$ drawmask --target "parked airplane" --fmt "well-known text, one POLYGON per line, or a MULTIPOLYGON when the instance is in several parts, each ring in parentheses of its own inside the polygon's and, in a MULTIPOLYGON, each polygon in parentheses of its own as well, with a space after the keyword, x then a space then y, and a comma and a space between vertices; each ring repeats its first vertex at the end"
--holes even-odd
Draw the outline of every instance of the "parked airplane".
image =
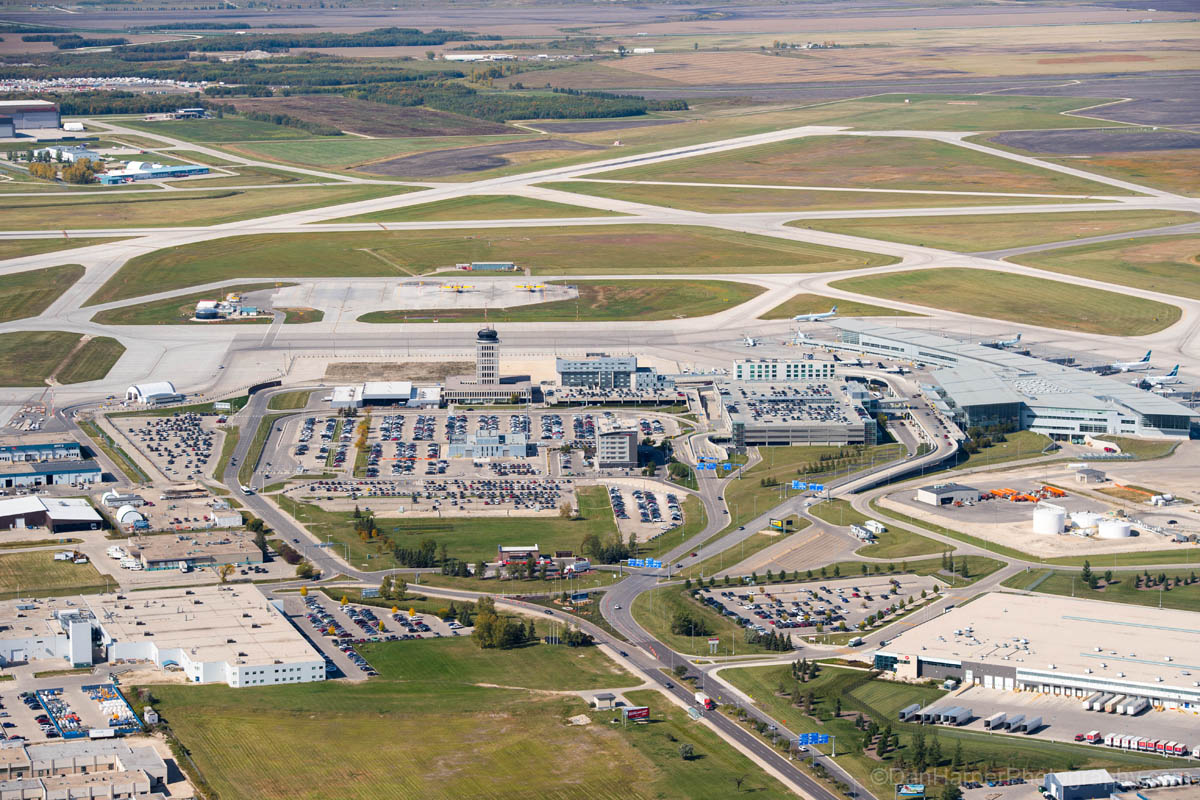
POLYGON ((1178 375, 1179 365, 1177 364, 1167 373, 1163 375, 1147 375, 1130 382, 1135 385, 1142 384, 1148 384, 1151 386, 1160 386, 1174 384, 1182 382, 1178 375))
POLYGON ((904 375, 911 371, 901 366, 887 367, 881 362, 877 362, 877 368, 888 374, 904 375))
POLYGON ((864 361, 860 358, 856 358, 849 360, 844 359, 840 357, 835 353, 832 354, 833 359, 836 363, 840 363, 846 366, 852 366, 856 367, 865 366, 869 366, 869 362, 864 361))
POLYGON ((978 344, 997 348, 1006 348, 1014 346, 1020 343, 1022 335, 1023 334, 1017 333, 1013 339, 990 341, 983 341, 978 344))
POLYGON ((758 340, 754 338, 747 335, 743 335, 742 344, 746 347, 754 347, 758 346, 759 342, 758 340))
POLYGON ((1135 371, 1150 368, 1150 362, 1151 352, 1149 349, 1140 360, 1129 362, 1114 362, 1107 365, 1108 368, 1122 372, 1131 371, 1135 371))
POLYGON ((837 306, 835 305, 828 312, 804 314, 794 316, 792 321, 818 321, 835 316, 837 312, 837 306))

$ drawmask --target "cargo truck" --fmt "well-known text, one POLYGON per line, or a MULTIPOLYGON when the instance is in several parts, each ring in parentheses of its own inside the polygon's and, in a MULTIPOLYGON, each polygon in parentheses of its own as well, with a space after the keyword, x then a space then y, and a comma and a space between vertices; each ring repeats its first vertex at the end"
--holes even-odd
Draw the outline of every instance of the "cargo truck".
POLYGON ((714 701, 703 692, 696 692, 694 696, 695 701, 705 709, 708 710, 712 710, 716 707, 714 701))
POLYGON ((984 727, 988 730, 999 730, 1004 728, 1006 720, 1006 714, 1003 712, 997 712, 984 720, 984 727))
MULTIPOLYGON (((1120 737, 1115 734, 1109 733, 1104 736, 1103 742, 1105 746, 1112 747, 1117 747, 1120 737)), ((1085 740, 1087 735, 1084 734, 1085 740)))
POLYGON ((1089 732, 1085 736, 1085 741, 1091 744, 1095 744, 1099 742, 1101 738, 1101 734, 1099 730, 1094 730, 1089 732))

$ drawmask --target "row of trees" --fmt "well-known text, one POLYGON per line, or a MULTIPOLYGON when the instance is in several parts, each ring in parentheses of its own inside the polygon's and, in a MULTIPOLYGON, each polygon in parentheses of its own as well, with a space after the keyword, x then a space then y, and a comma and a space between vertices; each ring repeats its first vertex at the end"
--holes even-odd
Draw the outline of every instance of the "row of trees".
POLYGON ((596 563, 611 564, 617 563, 632 556, 636 557, 637 545, 635 536, 631 534, 627 542, 622 542, 615 533, 610 541, 604 542, 598 534, 591 533, 585 536, 581 543, 580 552, 596 563))
POLYGON ((766 633, 760 633, 750 628, 745 628, 745 639, 748 644, 758 645, 770 651, 783 652, 789 652, 795 648, 790 636, 771 630, 766 633))
POLYGON ((535 625, 531 618, 527 625, 517 620, 501 616, 496 612, 494 600, 489 596, 484 596, 477 601, 472 638, 480 648, 512 649, 536 641, 535 625))

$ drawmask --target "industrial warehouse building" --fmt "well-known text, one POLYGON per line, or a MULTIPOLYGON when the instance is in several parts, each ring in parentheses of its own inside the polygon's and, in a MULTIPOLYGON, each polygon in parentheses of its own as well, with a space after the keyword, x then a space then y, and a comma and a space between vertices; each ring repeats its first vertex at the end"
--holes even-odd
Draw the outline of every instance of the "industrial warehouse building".
POLYGON ((829 386, 824 384, 772 385, 756 382, 728 382, 717 385, 721 404, 722 428, 736 447, 788 445, 826 445, 875 444, 877 439, 877 422, 865 409, 858 398, 862 393, 845 386, 829 386))
POLYGON ((81 800, 85 798, 148 798, 164 798, 162 792, 168 779, 168 766, 152 746, 130 746, 116 739, 90 740, 60 741, 29 744, 19 740, 5 742, 0 748, 0 798, 26 800, 81 800))
POLYGON ((93 483, 102 480, 102 470, 95 460, 67 460, 65 461, 23 462, 0 464, 0 486, 6 488, 31 487, 57 485, 76 485, 93 483))
POLYGON ((0 530, 46 528, 55 533, 88 530, 100 530, 103 526, 103 519, 86 499, 31 496, 26 496, 0 499, 0 530))
POLYGON ((12 124, 16 131, 32 129, 56 129, 61 127, 59 110, 57 104, 49 101, 41 100, 2 100, 0 104, 0 116, 11 118, 12 124))
POLYGON ((740 359, 734 361, 732 378, 739 381, 783 383, 805 381, 833 382, 836 378, 835 362, 810 359, 740 359))
POLYGON ((939 367, 932 375, 937 384, 938 403, 964 429, 973 426, 985 428, 998 425, 1038 432, 1060 441, 1078 440, 1088 435, 1108 434, 1158 438, 1189 438, 1190 429, 1200 416, 1187 406, 1119 381, 1006 350, 955 340, 929 333, 855 319, 836 319, 828 323, 840 332, 837 346, 888 359, 916 362, 939 367))
POLYGON ((84 146, 65 146, 59 145, 34 150, 34 156, 44 156, 53 161, 71 163, 84 159, 95 162, 102 160, 98 154, 84 146))
POLYGON ((63 440, 48 437, 41 441, 33 441, 32 437, 24 436, 17 441, 0 442, 0 464, 7 463, 34 462, 64 460, 79 460, 83 458, 82 448, 78 442, 71 440, 63 440))
POLYGON ((210 173, 210 168, 206 166, 194 165, 164 165, 156 163, 140 162, 133 161, 128 163, 124 169, 118 170, 112 170, 97 176, 103 185, 114 185, 146 180, 159 180, 185 177, 210 173))
MULTIPOLYGON (((168 535, 142 536, 131 538, 124 547, 131 557, 139 560, 145 570, 159 570, 178 569, 182 563, 189 569, 211 568, 227 564, 239 566, 263 564, 263 553, 248 534, 241 532, 223 531, 218 533, 192 532, 168 535)), ((241 515, 234 512, 238 526, 242 523, 241 515)))
POLYGON ((979 490, 963 485, 955 483, 947 483, 922 487, 917 490, 915 497, 916 501, 935 506, 953 505, 959 503, 978 502, 980 498, 979 490))
POLYGON ((1100 692, 1145 699, 1153 706, 1200 714, 1200 686, 1194 673, 1200 666, 1194 655, 1200 652, 1200 632, 1192 612, 1061 597, 989 593, 900 633, 874 654, 874 667, 906 682, 953 678, 967 685, 1082 698, 1100 692))
POLYGON ((1043 787, 1054 800, 1097 800, 1110 797, 1117 791, 1117 784, 1107 770, 1095 769, 1046 774, 1043 781, 1043 787))
POLYGON ((0 116, 0 138, 15 138, 16 134, 16 130, 12 116, 0 116))

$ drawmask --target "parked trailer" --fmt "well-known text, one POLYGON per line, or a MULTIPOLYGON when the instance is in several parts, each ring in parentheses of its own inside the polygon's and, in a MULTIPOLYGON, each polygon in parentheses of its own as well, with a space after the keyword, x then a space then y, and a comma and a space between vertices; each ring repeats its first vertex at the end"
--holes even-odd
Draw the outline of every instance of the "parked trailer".
POLYGON ((1087 711, 1092 709, 1092 704, 1103 696, 1103 692, 1096 692, 1082 701, 1082 709, 1087 711))
POLYGON ((1114 713, 1118 704, 1122 703, 1125 699, 1125 695, 1116 695, 1109 699, 1104 706, 1104 711, 1107 713, 1114 713))
POLYGON ((1027 735, 1035 732, 1042 727, 1042 720, 1040 716, 1029 719, 1025 722, 1022 730, 1027 735))
POLYGON ((1116 734, 1111 733, 1104 735, 1103 741, 1104 745, 1110 747, 1115 747, 1119 746, 1120 737, 1116 734))
POLYGON ((1126 715, 1135 716, 1143 712, 1149 708, 1149 701, 1145 698, 1138 698, 1131 703, 1127 703, 1125 713, 1126 715))
POLYGON ((1136 750, 1143 752, 1148 751, 1153 742, 1154 741, 1144 737, 1139 737, 1137 743, 1136 750))
POLYGON ((984 720, 984 727, 988 730, 997 730, 1001 729, 1005 726, 1006 716, 1005 712, 997 712, 984 720))
POLYGON ((959 726, 965 724, 972 718, 972 709, 963 707, 957 707, 943 714, 943 723, 959 726))
POLYGON ((1111 694, 1104 694, 1104 695, 1092 703, 1090 710, 1095 711, 1103 711, 1105 704, 1115 696, 1111 694))
POLYGON ((957 718, 957 714, 965 709, 959 706, 953 706, 941 710, 937 721, 940 723, 948 723, 957 718))
POLYGON ((1124 749, 1136 750, 1137 748, 1138 737, 1129 735, 1123 736, 1120 746, 1124 749))
POLYGON ((902 709, 898 713, 898 718, 900 722, 905 722, 909 720, 909 718, 919 713, 921 708, 920 704, 913 704, 902 709))
POLYGON ((937 722, 941 712, 941 709, 937 709, 930 707, 926 707, 920 712, 921 722, 924 724, 932 724, 937 722))
POLYGON ((1008 717, 1007 722, 1007 727, 1010 732, 1015 732, 1019 730, 1021 725, 1024 723, 1024 715, 1017 714, 1008 717))

